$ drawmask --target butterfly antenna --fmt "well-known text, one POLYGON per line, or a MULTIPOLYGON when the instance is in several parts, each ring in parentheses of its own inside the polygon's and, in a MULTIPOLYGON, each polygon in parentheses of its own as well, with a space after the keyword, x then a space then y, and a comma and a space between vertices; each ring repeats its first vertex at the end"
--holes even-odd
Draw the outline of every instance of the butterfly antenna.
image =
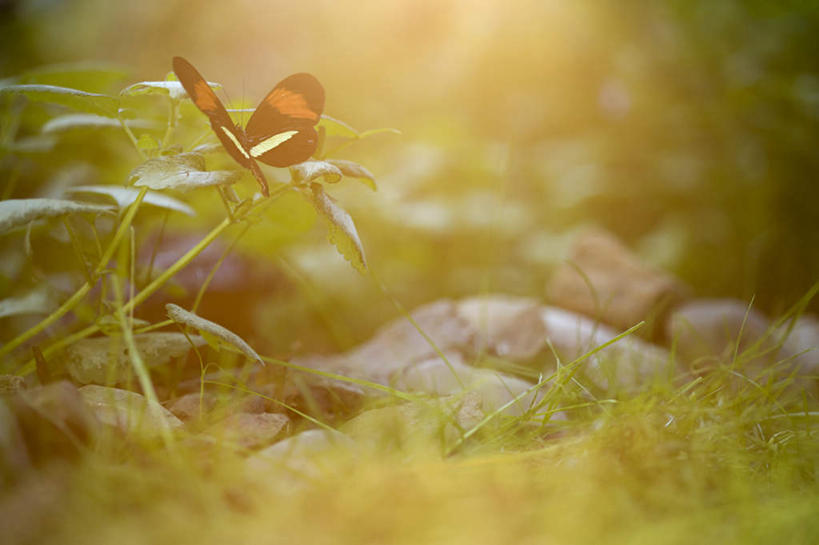
POLYGON ((223 84, 222 88, 222 92, 224 96, 225 100, 224 99, 225 108, 227 109, 231 109, 231 100, 229 95, 225 86, 223 84))
MULTIPOLYGON (((244 106, 246 99, 246 79, 247 78, 243 77, 242 84, 242 103, 244 106)), ((242 108, 241 117, 240 115, 241 126, 244 127, 245 125, 245 120, 244 118, 245 114, 244 109, 246 108, 242 108)))

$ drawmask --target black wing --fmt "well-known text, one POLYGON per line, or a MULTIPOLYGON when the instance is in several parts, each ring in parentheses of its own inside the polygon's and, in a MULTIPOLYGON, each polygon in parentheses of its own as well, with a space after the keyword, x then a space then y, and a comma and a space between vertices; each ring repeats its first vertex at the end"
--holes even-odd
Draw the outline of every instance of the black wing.
POLYGON ((306 73, 292 75, 279 82, 259 105, 250 118, 245 129, 247 148, 252 157, 272 166, 284 167, 301 162, 309 158, 315 150, 318 142, 318 137, 314 127, 319 120, 324 107, 325 95, 323 87, 314 76, 306 73))

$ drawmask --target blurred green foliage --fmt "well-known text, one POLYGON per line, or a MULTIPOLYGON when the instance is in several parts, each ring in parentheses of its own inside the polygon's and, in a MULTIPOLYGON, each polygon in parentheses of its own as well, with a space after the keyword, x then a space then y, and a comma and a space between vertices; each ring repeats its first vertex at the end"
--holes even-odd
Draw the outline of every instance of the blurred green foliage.
MULTIPOLYGON (((586 225, 604 226, 624 239, 650 263, 673 270, 701 295, 756 297, 756 305, 774 314, 802 295, 819 276, 819 187, 816 182, 819 109, 819 11, 814 2, 686 1, 581 2, 428 0, 209 3, 186 0, 148 0, 135 4, 87 0, 69 2, 11 1, 0 3, 0 77, 11 77, 45 64, 98 60, 133 68, 131 75, 116 83, 90 69, 82 81, 63 82, 56 71, 38 82, 70 85, 92 92, 114 92, 127 82, 164 78, 173 55, 186 55, 235 102, 253 103, 283 76, 296 71, 314 72, 327 88, 327 113, 360 128, 396 126, 405 134, 371 139, 344 152, 374 171, 380 188, 374 195, 353 184, 334 191, 357 221, 372 269, 407 307, 434 298, 491 290, 542 296, 551 269, 564 259, 571 234, 586 225)), ((359 277, 327 246, 280 241, 288 246, 285 267, 301 290, 276 294, 256 313, 280 347, 320 316, 328 329, 317 328, 315 344, 351 345, 396 311, 374 284, 359 277)), ((47 155, 25 154, 15 170, 3 163, 2 186, 16 175, 14 197, 35 196, 60 183, 79 163, 89 168, 77 183, 121 183, 139 159, 120 133, 104 139, 79 135, 63 139, 47 155)), ((275 261, 280 244, 267 244, 264 231, 251 230, 243 250, 275 261)), ((29 104, 20 136, 35 137, 52 110, 29 104)), ((194 202, 196 209, 219 213, 219 202, 194 202)), ((212 223, 213 215, 204 212, 198 221, 212 223)))

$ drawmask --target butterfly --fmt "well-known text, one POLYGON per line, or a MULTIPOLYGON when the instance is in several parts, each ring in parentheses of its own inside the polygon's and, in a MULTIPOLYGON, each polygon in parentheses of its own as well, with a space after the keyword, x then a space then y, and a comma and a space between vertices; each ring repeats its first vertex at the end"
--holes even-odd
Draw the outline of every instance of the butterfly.
POLYGON ((214 132, 227 152, 238 164, 250 170, 260 185, 264 196, 269 196, 268 184, 256 160, 275 167, 286 167, 306 160, 315 152, 318 142, 318 135, 315 129, 323 111, 325 99, 324 88, 312 74, 300 73, 289 76, 278 83, 253 112, 244 129, 233 122, 224 106, 207 82, 190 62, 181 57, 173 57, 173 71, 193 102, 208 118, 214 132))

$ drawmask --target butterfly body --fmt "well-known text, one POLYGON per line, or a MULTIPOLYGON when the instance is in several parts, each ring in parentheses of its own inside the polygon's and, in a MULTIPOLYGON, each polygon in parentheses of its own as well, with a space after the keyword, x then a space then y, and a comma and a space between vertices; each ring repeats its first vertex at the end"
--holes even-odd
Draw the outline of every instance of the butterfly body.
POLYGON ((314 127, 319 120, 324 107, 324 89, 314 76, 304 73, 294 74, 279 82, 254 111, 244 129, 234 123, 224 106, 199 72, 187 61, 180 57, 173 57, 174 72, 193 102, 208 118, 214 132, 227 152, 239 165, 249 169, 260 184, 263 194, 268 195, 267 182, 256 160, 275 167, 286 167, 307 160, 315 150, 318 142, 318 136, 314 127))

